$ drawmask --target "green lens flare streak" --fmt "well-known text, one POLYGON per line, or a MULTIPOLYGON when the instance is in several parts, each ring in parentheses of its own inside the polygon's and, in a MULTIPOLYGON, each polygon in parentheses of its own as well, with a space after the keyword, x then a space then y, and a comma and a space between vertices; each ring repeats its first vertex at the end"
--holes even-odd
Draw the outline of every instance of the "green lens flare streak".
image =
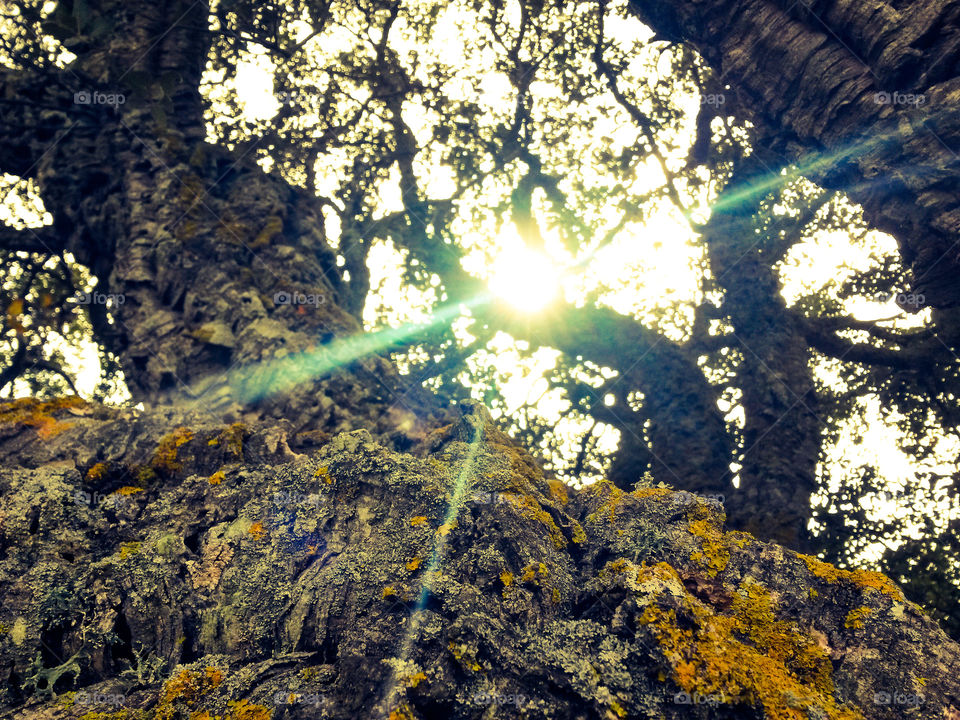
MULTIPOLYGON (((409 657, 414 644, 418 639, 422 614, 433 588, 435 577, 444 558, 448 543, 446 535, 438 531, 435 536, 430 560, 423 575, 423 582, 418 600, 411 613, 407 630, 403 636, 397 656, 401 667, 409 657)), ((482 437, 482 427, 476 426, 464 461, 453 487, 453 493, 445 514, 443 527, 451 529, 457 518, 468 485, 473 486, 471 481, 475 474, 475 460, 482 437)), ((387 690, 382 696, 380 707, 385 717, 390 712, 398 691, 397 669, 394 668, 387 683, 387 690)))
POLYGON ((464 306, 471 308, 490 302, 491 297, 485 293, 474 298, 447 305, 437 309, 426 322, 405 324, 396 328, 389 328, 338 339, 316 349, 258 363, 228 372, 227 381, 233 392, 233 398, 242 403, 256 402, 271 394, 289 391, 299 384, 311 381, 344 367, 366 356, 402 346, 417 336, 426 332, 439 325, 449 323, 460 315, 464 306))

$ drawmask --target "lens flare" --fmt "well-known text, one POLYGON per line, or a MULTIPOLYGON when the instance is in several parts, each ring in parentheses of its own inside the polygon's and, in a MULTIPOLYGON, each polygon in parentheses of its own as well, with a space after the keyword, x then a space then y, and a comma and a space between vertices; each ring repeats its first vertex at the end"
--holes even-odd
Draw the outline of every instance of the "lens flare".
POLYGON ((506 250, 499 255, 493 267, 493 274, 489 282, 491 292, 519 310, 526 312, 536 312, 544 308, 558 297, 560 288, 561 276, 558 269, 547 255, 524 247, 513 247, 506 250))

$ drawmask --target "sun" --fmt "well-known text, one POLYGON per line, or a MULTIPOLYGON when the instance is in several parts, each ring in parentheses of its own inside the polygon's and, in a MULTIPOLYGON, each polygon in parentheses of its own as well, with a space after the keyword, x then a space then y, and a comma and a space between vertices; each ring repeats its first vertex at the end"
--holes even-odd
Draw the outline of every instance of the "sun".
POLYGON ((489 287, 493 294, 523 312, 536 312, 546 307, 558 296, 562 277, 557 267, 547 255, 523 246, 512 246, 501 252, 495 261, 489 287))

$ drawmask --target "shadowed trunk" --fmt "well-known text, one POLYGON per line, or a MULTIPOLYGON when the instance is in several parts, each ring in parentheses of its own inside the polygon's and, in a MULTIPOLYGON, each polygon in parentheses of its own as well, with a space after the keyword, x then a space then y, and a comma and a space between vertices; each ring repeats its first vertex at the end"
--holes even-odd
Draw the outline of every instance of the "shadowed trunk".
MULTIPOLYGON (((295 426, 336 431, 363 425, 378 433, 395 431, 401 417, 409 431, 422 434, 420 419, 440 414, 438 404, 376 354, 375 342, 355 339, 363 333, 359 320, 339 307, 337 259, 326 243, 319 203, 313 196, 258 168, 250 151, 229 152, 204 142, 206 132, 198 86, 207 51, 206 3, 126 3, 103 47, 77 48, 78 58, 67 70, 34 76, 8 71, 3 76, 5 94, 45 107, 14 106, 0 142, 0 170, 35 179, 41 196, 55 222, 42 233, 42 245, 51 251, 70 250, 100 278, 91 313, 97 335, 118 355, 134 400, 150 404, 183 403, 217 413, 259 406, 260 413, 290 419, 295 426), (103 104, 97 100, 112 94, 123 94, 125 103, 103 104), (108 323, 102 299, 111 296, 114 323, 108 323)), ((6 231, 3 247, 16 249, 38 243, 37 233, 6 231)))

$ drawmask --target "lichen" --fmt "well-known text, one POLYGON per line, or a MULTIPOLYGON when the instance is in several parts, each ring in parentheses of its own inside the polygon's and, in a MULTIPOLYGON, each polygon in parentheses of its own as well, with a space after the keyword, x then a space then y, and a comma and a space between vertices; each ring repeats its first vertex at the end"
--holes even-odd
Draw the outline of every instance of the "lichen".
POLYGON ((535 497, 531 495, 519 495, 511 493, 507 493, 503 496, 517 509, 521 516, 538 523, 546 528, 548 536, 556 549, 564 549, 568 543, 561 530, 549 513, 543 509, 535 497))
POLYGON ((849 612, 846 617, 844 623, 845 628, 859 629, 863 627, 865 619, 874 611, 870 608, 865 606, 861 606, 854 609, 849 612))
POLYGON ((59 411, 66 410, 77 410, 89 406, 86 401, 76 396, 66 396, 45 401, 32 398, 21 398, 8 402, 0 403, 0 425, 17 425, 34 428, 40 438, 48 439, 73 426, 73 423, 59 421, 53 414, 59 411))
MULTIPOLYGON (((663 596, 667 608, 655 602, 646 607, 639 622, 650 629, 670 665, 674 681, 687 693, 719 694, 740 703, 761 704, 769 720, 805 720, 815 715, 832 720, 862 720, 862 714, 855 708, 838 705, 833 695, 832 666, 828 655, 814 639, 802 633, 794 623, 776 619, 774 611, 775 604, 769 592, 759 584, 747 580, 738 589, 729 614, 720 614, 688 593, 678 599, 670 592, 663 596)), ((641 574, 651 579, 671 580, 669 586, 675 590, 680 579, 674 570, 663 562, 654 567, 641 566, 641 574)))
POLYGON ((185 668, 165 683, 155 713, 156 720, 172 720, 179 714, 178 709, 183 707, 191 712, 191 717, 196 717, 197 713, 193 709, 202 699, 223 682, 223 673, 218 667, 208 666, 201 671, 192 671, 185 668))
POLYGON ((876 590, 898 601, 904 601, 904 595, 889 578, 879 572, 858 569, 851 571, 838 568, 809 555, 797 554, 803 560, 811 574, 830 584, 834 584, 840 581, 847 582, 861 588, 876 590))
POLYGON ((155 451, 149 465, 156 470, 162 470, 173 473, 182 469, 182 464, 178 460, 179 448, 190 441, 193 437, 193 431, 186 427, 178 427, 172 432, 162 438, 155 451))

